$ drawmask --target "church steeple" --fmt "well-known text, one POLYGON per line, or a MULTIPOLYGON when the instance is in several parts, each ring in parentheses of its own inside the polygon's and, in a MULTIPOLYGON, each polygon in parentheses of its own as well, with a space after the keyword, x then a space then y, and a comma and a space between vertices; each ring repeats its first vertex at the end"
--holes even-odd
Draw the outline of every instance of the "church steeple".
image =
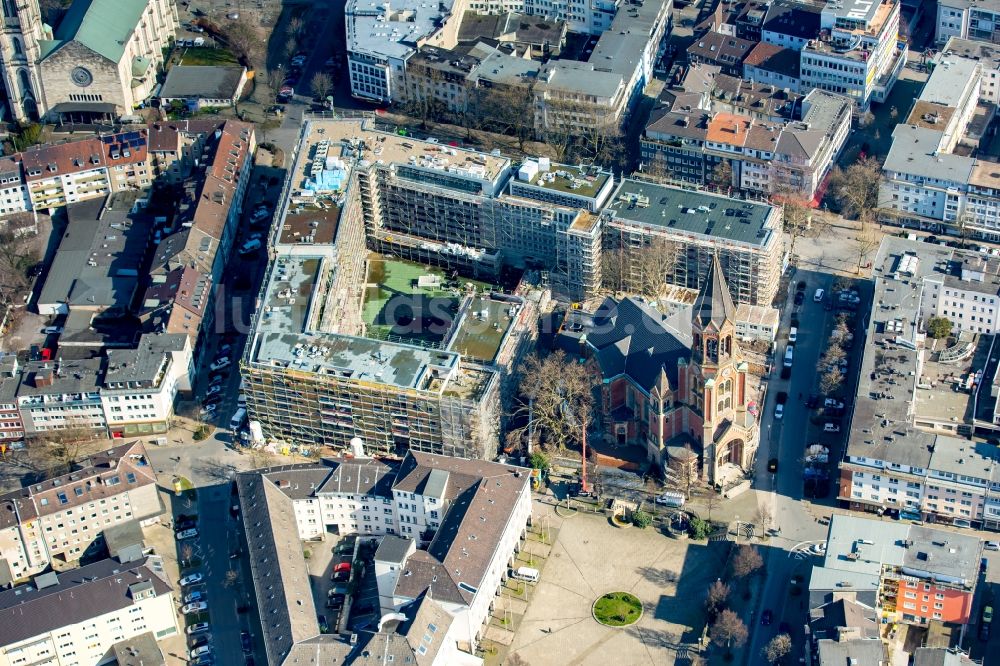
POLYGON ((726 282, 718 255, 714 254, 709 270, 700 292, 694 304, 692 315, 693 319, 692 323, 695 331, 704 330, 714 323, 715 331, 721 330, 726 322, 735 323, 736 309, 726 282))

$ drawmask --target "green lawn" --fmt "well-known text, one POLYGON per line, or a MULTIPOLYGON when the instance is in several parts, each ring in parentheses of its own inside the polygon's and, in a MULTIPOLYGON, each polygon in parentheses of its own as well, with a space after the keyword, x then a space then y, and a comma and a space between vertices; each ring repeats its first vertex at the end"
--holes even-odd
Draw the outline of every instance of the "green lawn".
POLYGON ((624 626, 632 624, 638 620, 642 613, 642 605, 638 598, 628 593, 622 592, 613 592, 603 596, 595 603, 593 613, 598 622, 610 626, 624 626))
POLYGON ((189 47, 184 50, 180 64, 187 66, 215 66, 238 65, 239 63, 235 56, 226 50, 222 49, 203 47, 189 47))

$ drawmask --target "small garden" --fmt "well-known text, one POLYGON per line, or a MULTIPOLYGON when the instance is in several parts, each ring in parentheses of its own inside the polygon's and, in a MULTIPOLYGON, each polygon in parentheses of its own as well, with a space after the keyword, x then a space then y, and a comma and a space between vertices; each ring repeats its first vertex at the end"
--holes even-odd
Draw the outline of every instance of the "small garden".
POLYGON ((234 66, 239 65, 238 59, 231 53, 224 49, 205 47, 189 47, 184 49, 181 58, 180 64, 186 66, 234 66))
POLYGON ((613 592, 604 595, 597 599, 592 610, 594 618, 600 623, 607 626, 618 627, 631 625, 638 621, 642 615, 642 606, 637 596, 624 592, 613 592))

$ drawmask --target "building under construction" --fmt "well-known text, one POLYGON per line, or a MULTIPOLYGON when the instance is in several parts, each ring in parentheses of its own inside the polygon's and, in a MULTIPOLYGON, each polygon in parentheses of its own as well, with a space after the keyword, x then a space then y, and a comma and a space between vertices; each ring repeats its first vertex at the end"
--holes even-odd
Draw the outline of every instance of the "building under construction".
POLYGON ((737 302, 770 302, 776 290, 783 250, 778 212, 772 207, 625 180, 615 195, 612 174, 597 167, 556 165, 543 158, 523 162, 515 171, 508 158, 377 131, 369 119, 306 122, 269 246, 271 260, 242 366, 250 414, 271 440, 344 446, 360 436, 369 450, 397 454, 409 449, 468 457, 492 457, 497 449, 504 403, 513 391, 512 368, 534 341, 538 299, 489 293, 502 266, 536 269, 556 296, 579 301, 599 294, 609 252, 621 243, 642 244, 651 234, 675 240, 677 252, 666 281, 698 289, 713 252, 719 252, 737 302), (702 229, 674 228, 681 214, 701 219, 702 229), (665 210, 681 198, 687 203, 669 218, 665 210))
POLYGON ((627 179, 621 182, 611 201, 603 210, 604 262, 611 267, 617 259, 622 264, 619 271, 606 270, 607 278, 618 277, 624 285, 612 285, 616 290, 641 293, 651 264, 667 283, 700 291, 714 255, 718 255, 733 299, 738 304, 770 306, 776 296, 786 256, 780 208, 765 203, 744 201, 700 191, 686 190, 643 181, 627 179))

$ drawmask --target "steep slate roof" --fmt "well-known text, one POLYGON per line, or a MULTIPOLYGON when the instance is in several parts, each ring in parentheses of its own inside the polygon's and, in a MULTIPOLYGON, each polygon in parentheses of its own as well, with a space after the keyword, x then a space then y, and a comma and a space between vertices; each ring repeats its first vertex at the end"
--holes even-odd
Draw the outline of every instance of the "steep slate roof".
POLYGON ((696 300, 693 309, 694 322, 706 327, 711 323, 719 329, 725 320, 735 321, 736 309, 726 282, 718 255, 715 254, 703 287, 696 300))
POLYGON ((147 5, 147 0, 75 0, 54 32, 57 43, 48 49, 49 53, 68 41, 74 40, 117 64, 124 54, 124 49, 129 37, 135 29, 147 5))
POLYGON ((605 378, 627 375, 640 386, 648 390, 660 383, 661 370, 665 371, 671 386, 676 387, 678 378, 677 365, 679 360, 689 358, 691 341, 687 333, 675 327, 671 318, 632 298, 628 298, 617 303, 610 299, 606 300, 595 315, 593 329, 587 332, 587 342, 595 351, 595 357, 605 378))
POLYGON ((139 583, 151 585, 157 596, 171 593, 171 586, 146 566, 149 557, 124 564, 112 559, 107 559, 66 572, 55 574, 58 584, 40 589, 35 585, 23 585, 0 592, 0 645, 9 645, 67 625, 75 624, 134 605, 129 588, 139 583))

